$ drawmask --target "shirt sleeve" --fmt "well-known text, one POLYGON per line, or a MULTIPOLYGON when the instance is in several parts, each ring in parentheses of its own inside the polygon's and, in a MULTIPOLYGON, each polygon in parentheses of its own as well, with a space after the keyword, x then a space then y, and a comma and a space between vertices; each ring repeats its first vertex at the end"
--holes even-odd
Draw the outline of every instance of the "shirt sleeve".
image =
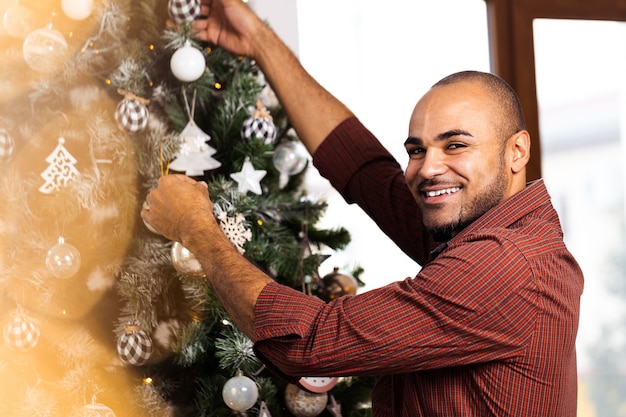
POLYGON ((429 253, 436 245, 425 230, 421 221, 421 213, 405 181, 403 170, 395 159, 357 118, 353 117, 347 119, 336 128, 318 148, 313 157, 313 162, 320 172, 344 198, 349 203, 356 203, 373 219, 381 230, 403 251, 411 258, 421 265, 427 261, 429 253))
POLYGON ((514 244, 498 237, 482 237, 442 252, 437 259, 424 267, 417 276, 354 296, 344 296, 327 303, 275 283, 269 284, 260 295, 255 312, 255 350, 263 361, 272 364, 287 375, 346 376, 395 374, 514 358, 523 354, 536 327, 538 291, 528 266, 514 244), (507 259, 506 263, 480 262, 492 258, 494 253, 501 255, 497 259, 507 259))

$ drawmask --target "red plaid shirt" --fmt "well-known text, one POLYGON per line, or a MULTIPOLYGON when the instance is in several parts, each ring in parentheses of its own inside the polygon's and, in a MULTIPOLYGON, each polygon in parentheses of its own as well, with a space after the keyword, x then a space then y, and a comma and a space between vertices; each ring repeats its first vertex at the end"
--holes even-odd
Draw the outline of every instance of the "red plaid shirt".
POLYGON ((492 209, 445 244, 435 249, 423 232, 417 207, 405 183, 401 168, 371 134, 354 118, 343 122, 319 148, 314 157, 315 164, 349 202, 357 202, 405 252, 423 266, 417 276, 354 296, 345 296, 328 303, 274 283, 264 289, 256 305, 255 349, 259 357, 274 369, 291 376, 360 375, 381 375, 372 395, 374 416, 451 416, 572 417, 576 416, 577 386, 575 344, 583 277, 578 265, 564 245, 559 220, 542 181, 535 182, 492 209))

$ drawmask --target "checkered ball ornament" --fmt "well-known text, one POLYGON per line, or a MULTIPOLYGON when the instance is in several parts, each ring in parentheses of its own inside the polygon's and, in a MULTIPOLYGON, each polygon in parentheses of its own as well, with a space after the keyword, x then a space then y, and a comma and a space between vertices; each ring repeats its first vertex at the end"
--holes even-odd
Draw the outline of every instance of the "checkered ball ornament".
POLYGON ((4 341, 7 346, 15 350, 25 352, 35 347, 38 343, 40 336, 40 331, 35 322, 24 315, 20 313, 14 313, 11 319, 4 329, 3 334, 4 341))
POLYGON ((0 127, 0 162, 5 162, 10 160, 13 155, 15 148, 15 143, 12 137, 5 128, 0 127))
POLYGON ((262 139, 265 144, 273 144, 277 136, 277 130, 275 125, 272 120, 265 118, 253 116, 249 116, 243 123, 241 129, 241 137, 245 140, 252 140, 253 138, 262 139))
POLYGON ((182 24, 189 23, 193 21, 200 15, 201 11, 200 0, 169 0, 168 6, 168 10, 170 18, 178 24, 182 24))
POLYGON ((151 356, 153 347, 151 338, 142 330, 141 330, 138 322, 127 323, 125 327, 125 333, 118 339, 117 348, 118 353, 122 361, 127 364, 138 366, 145 364, 151 356))
POLYGON ((120 127, 121 128, 131 133, 135 133, 144 129, 147 125, 149 117, 149 112, 147 106, 135 99, 123 99, 118 105, 115 112, 115 119, 120 127))

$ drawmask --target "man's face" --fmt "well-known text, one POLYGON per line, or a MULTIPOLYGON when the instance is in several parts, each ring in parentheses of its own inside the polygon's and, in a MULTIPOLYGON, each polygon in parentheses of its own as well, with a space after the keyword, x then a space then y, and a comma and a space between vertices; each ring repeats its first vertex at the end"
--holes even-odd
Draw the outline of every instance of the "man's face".
POLYGON ((511 174, 506 165, 502 138, 498 136, 498 118, 501 117, 496 105, 477 83, 464 82, 451 85, 437 87, 429 91, 417 104, 411 118, 409 129, 409 137, 405 143, 409 161, 405 174, 408 186, 422 211, 424 225, 439 239, 448 239, 504 199, 510 195, 511 174))

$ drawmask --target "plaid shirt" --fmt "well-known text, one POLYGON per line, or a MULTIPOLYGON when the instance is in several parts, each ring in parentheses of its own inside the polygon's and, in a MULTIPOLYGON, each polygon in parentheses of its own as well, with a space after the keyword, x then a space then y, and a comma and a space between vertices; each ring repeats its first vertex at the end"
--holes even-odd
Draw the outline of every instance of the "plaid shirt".
POLYGON ((417 207, 404 181, 402 170, 389 154, 357 120, 352 118, 341 124, 317 150, 314 162, 348 201, 358 203, 407 254, 424 266, 417 276, 354 296, 345 296, 328 303, 274 283, 264 289, 255 307, 256 354, 273 369, 290 376, 381 375, 372 395, 374 416, 451 416, 572 417, 576 416, 577 384, 575 342, 583 277, 579 267, 564 245, 559 221, 542 180, 532 183, 523 190, 492 209, 445 244, 436 248, 423 232, 417 207))

